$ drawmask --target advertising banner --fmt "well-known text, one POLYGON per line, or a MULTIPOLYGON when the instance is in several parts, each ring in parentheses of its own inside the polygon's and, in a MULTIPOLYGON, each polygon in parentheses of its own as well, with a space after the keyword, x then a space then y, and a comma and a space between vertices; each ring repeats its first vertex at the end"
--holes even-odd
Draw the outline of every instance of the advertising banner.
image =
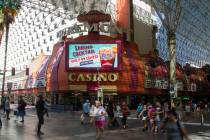
POLYGON ((117 68, 118 66, 118 44, 70 44, 68 50, 68 59, 69 63, 68 64, 68 68, 110 68, 117 68))

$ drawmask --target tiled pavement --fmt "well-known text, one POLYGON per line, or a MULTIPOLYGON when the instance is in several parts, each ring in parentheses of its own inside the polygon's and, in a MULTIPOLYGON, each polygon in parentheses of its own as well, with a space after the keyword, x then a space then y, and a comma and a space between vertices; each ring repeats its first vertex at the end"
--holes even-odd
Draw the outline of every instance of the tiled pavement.
MULTIPOLYGON (((3 118, 3 126, 0 130, 0 140, 95 140, 95 130, 93 126, 89 124, 83 125, 80 124, 79 113, 67 112, 54 113, 50 113, 50 117, 45 119, 45 124, 42 130, 46 133, 42 137, 38 137, 35 132, 37 121, 37 119, 34 111, 28 111, 24 124, 16 121, 14 117, 11 117, 11 120, 8 121, 3 118)), ((140 121, 135 119, 131 115, 131 117, 128 121, 128 129, 121 129, 120 127, 112 129, 106 129, 105 136, 104 140, 137 140, 141 139, 152 140, 165 140, 165 134, 153 134, 149 132, 144 133, 140 130, 142 130, 142 126, 140 121)), ((189 137, 193 140, 210 140, 210 127, 203 127, 195 125, 186 125, 187 129, 189 133, 189 137)))

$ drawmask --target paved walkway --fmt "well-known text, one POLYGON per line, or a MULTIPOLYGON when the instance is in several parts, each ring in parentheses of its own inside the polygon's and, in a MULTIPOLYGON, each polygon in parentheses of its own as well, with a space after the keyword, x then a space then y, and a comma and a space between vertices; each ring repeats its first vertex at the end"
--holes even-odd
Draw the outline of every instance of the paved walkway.
MULTIPOLYGON (((11 117, 11 120, 8 121, 3 118, 3 126, 0 130, 0 140, 95 140, 95 131, 94 127, 88 124, 84 125, 80 125, 79 113, 66 112, 54 113, 50 113, 50 117, 46 119, 45 124, 42 131, 46 134, 41 137, 37 137, 35 129, 36 129, 37 119, 34 111, 28 111, 24 124, 17 121, 15 121, 15 117, 11 117)), ((110 129, 106 128, 105 136, 104 140, 137 140, 141 139, 152 140, 165 140, 165 134, 159 134, 155 135, 149 132, 144 133, 140 130, 142 130, 142 125, 139 120, 129 119, 128 124, 129 127, 126 129, 116 128, 110 129)), ((193 125, 187 125, 187 127, 191 140, 210 140, 210 127, 204 127, 193 125)))

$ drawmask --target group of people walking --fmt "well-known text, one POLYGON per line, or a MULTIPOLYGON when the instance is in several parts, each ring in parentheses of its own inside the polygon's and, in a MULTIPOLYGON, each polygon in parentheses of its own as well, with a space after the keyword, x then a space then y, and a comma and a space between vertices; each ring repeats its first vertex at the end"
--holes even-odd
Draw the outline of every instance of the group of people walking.
MULTIPOLYGON (((153 133, 162 133, 166 131, 167 136, 167 140, 183 140, 183 138, 188 139, 186 131, 183 124, 180 121, 177 114, 175 109, 170 107, 169 108, 169 104, 165 102, 163 105, 158 102, 153 105, 140 103, 137 108, 137 118, 141 121, 142 121, 144 125, 143 130, 144 132, 149 130, 153 133)), ((90 123, 94 122, 96 130, 96 137, 97 139, 103 137, 104 137, 104 128, 106 125, 111 126, 115 126, 117 122, 118 124, 119 122, 119 117, 121 120, 120 122, 123 129, 127 128, 127 118, 130 114, 130 110, 126 102, 123 102, 119 105, 120 104, 116 105, 111 101, 108 103, 107 107, 103 107, 101 103, 97 100, 91 107, 89 100, 87 100, 83 105, 83 112, 81 116, 81 123, 83 124, 86 122, 90 123)))
MULTIPOLYGON (((18 105, 16 109, 15 107, 14 114, 16 116, 16 120, 19 120, 19 116, 21 118, 20 122, 24 123, 25 109, 26 105, 27 105, 23 98, 22 97, 21 95, 18 100, 18 105)), ((3 110, 3 114, 5 115, 7 120, 10 120, 10 115, 12 108, 11 110, 11 105, 10 101, 11 102, 9 97, 3 97, 1 101, 1 109, 3 110)), ((0 127, 2 127, 2 126, 1 113, 0 114, 0 127)))
POLYGON ((108 124, 108 126, 116 126, 116 124, 120 124, 119 123, 117 119, 119 119, 119 112, 122 112, 122 117, 121 121, 123 128, 126 128, 127 125, 126 124, 127 118, 130 113, 130 111, 128 106, 125 101, 124 103, 123 101, 121 105, 116 105, 111 101, 109 102, 107 107, 104 107, 101 103, 101 102, 97 100, 91 106, 89 100, 86 100, 84 104, 83 105, 83 112, 81 115, 81 123, 84 124, 85 122, 94 124, 96 129, 96 139, 103 138, 104 136, 104 127, 108 124), (107 119, 108 117, 108 122, 107 121, 106 117, 107 119))
POLYGON ((188 139, 189 139, 187 135, 186 130, 181 122, 177 113, 175 107, 170 107, 167 101, 162 106, 160 102, 156 102, 156 104, 152 105, 148 104, 144 104, 144 105, 140 103, 137 109, 137 117, 141 120, 142 120, 144 125, 143 130, 143 131, 147 131, 149 130, 153 133, 162 133, 166 131, 167 136, 167 140, 183 140, 183 138, 188 139))
MULTIPOLYGON (((42 135, 45 133, 41 132, 41 127, 44 123, 44 115, 46 114, 48 116, 47 102, 44 99, 42 95, 39 95, 38 98, 35 108, 36 108, 36 110, 38 121, 37 127, 36 132, 37 130, 37 135, 42 135)), ((20 122, 23 123, 24 123, 24 117, 26 113, 26 107, 27 105, 25 101, 21 95, 18 100, 18 104, 17 108, 14 109, 14 114, 16 117, 16 121, 18 121, 20 117, 21 118, 20 122)), ((10 120, 10 114, 12 110, 11 107, 10 102, 10 98, 8 97, 3 97, 1 101, 1 108, 3 112, 3 114, 5 114, 7 120, 10 120)), ((1 112, 0 114, 0 128, 2 127, 1 112)))

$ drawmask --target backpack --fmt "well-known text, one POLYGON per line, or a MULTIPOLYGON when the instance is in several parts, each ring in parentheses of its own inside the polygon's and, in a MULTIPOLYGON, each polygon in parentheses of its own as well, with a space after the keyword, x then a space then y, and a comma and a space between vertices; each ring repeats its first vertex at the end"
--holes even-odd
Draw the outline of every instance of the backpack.
POLYGON ((137 112, 140 113, 142 112, 143 106, 141 105, 140 104, 137 108, 137 112))

